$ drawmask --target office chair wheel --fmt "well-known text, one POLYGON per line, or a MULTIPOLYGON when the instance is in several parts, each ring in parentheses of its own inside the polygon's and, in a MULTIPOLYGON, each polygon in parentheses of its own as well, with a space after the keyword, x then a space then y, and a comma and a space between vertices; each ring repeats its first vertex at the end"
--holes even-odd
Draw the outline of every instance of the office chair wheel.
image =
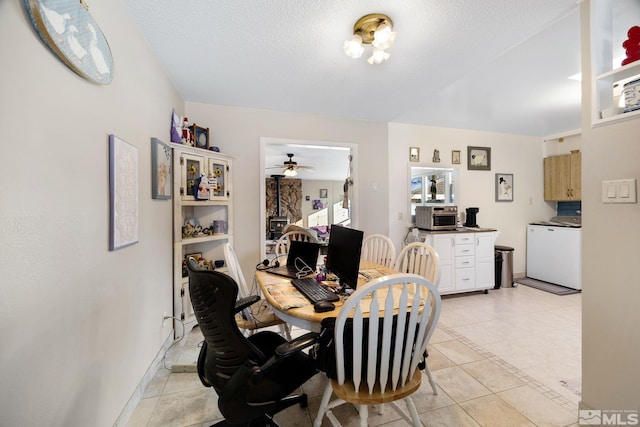
POLYGON ((267 415, 263 415, 263 416, 253 420, 244 424, 232 424, 225 420, 220 421, 210 426, 211 427, 279 427, 279 425, 275 422, 271 416, 267 415))
POLYGON ((306 409, 308 406, 308 398, 306 394, 302 394, 301 397, 300 403, 299 404, 301 409, 306 409))

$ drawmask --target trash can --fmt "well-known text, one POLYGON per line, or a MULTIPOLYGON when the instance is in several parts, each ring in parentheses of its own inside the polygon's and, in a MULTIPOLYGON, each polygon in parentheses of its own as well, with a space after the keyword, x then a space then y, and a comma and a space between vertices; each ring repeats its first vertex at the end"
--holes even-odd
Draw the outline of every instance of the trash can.
POLYGON ((495 245, 495 265, 496 269, 495 273, 496 277, 495 289, 496 289, 502 286, 507 287, 514 287, 513 272, 513 256, 514 248, 506 246, 495 245), (497 261, 499 257, 501 261, 497 261))
POLYGON ((495 250, 494 255, 494 259, 495 269, 494 267, 495 274, 494 289, 498 289, 501 287, 502 279, 502 263, 503 265, 502 256, 502 252, 495 250))

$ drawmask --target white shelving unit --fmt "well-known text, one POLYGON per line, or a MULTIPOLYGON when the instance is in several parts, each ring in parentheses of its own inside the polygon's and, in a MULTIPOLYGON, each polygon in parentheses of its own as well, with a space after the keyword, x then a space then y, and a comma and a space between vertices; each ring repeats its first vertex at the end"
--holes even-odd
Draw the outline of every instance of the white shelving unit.
MULTIPOLYGON (((232 243, 233 233, 233 200, 231 168, 233 159, 223 154, 187 146, 176 145, 173 149, 173 175, 174 275, 174 317, 181 319, 185 325, 184 330, 176 321, 175 333, 177 338, 189 332, 196 322, 189 296, 188 281, 183 262, 188 254, 200 254, 203 258, 211 261, 224 260, 223 246, 227 241, 232 243), (204 200, 197 200, 193 188, 196 178, 203 176, 208 180, 210 188, 208 198, 204 200), (188 219, 190 224, 198 224, 201 228, 200 232, 184 229, 188 219), (213 221, 222 222, 226 227, 214 229, 213 221)), ((215 270, 227 271, 225 266, 215 270)))
POLYGON ((614 57, 625 50, 613 40, 625 39, 630 24, 621 24, 614 21, 614 16, 624 16, 624 11, 619 11, 614 8, 624 8, 626 1, 603 0, 590 1, 591 54, 591 61, 593 77, 592 82, 591 122, 594 127, 630 119, 640 117, 640 110, 619 114, 604 118, 601 117, 601 111, 614 107, 614 95, 619 94, 625 83, 640 78, 640 60, 618 68, 614 68, 613 63, 614 57), (617 91, 613 88, 617 83, 617 91))

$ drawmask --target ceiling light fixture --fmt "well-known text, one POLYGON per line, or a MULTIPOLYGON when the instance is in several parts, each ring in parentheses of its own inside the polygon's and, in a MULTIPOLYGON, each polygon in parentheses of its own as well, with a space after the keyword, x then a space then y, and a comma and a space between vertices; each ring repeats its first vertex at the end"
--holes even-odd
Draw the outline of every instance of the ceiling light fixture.
POLYGON ((293 177, 297 175, 297 171, 295 169, 291 168, 287 168, 284 172, 284 175, 287 177, 293 177))
POLYGON ((391 20, 388 16, 381 14, 369 14, 361 18, 354 24, 353 35, 351 39, 345 41, 343 48, 346 55, 352 58, 360 58, 364 51, 363 44, 370 44, 373 48, 372 56, 366 61, 371 64, 379 64, 388 59, 391 55, 384 50, 392 46, 396 36, 396 32, 392 32, 393 24, 391 20))

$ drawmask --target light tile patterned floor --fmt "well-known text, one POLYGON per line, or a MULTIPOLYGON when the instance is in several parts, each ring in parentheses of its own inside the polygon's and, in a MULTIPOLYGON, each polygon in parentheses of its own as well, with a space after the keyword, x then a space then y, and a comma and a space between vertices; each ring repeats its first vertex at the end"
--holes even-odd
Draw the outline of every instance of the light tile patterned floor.
MULTIPOLYGON (((521 285, 514 288, 504 288, 484 294, 478 293, 445 297, 440 322, 429 346, 429 364, 439 388, 439 395, 433 395, 427 381, 423 381, 421 389, 412 396, 424 426, 482 426, 491 427, 508 426, 576 426, 581 383, 581 294, 558 296, 521 285)), ((201 385, 195 373, 171 373, 168 369, 160 368, 128 423, 128 427, 205 427, 220 419, 215 392, 201 385)), ((309 408, 303 410, 298 407, 289 408, 275 417, 281 426, 310 426, 317 411, 324 377, 317 375, 301 387, 309 397, 309 408)), ((166 365, 173 363, 195 363, 201 336, 197 327, 188 337, 168 352, 166 365)), ((386 410, 382 416, 370 410, 369 425, 401 426, 406 424, 393 410, 386 410)), ((354 407, 344 405, 333 412, 345 426, 359 425, 354 407)), ((323 426, 331 425, 325 418, 323 426)))

